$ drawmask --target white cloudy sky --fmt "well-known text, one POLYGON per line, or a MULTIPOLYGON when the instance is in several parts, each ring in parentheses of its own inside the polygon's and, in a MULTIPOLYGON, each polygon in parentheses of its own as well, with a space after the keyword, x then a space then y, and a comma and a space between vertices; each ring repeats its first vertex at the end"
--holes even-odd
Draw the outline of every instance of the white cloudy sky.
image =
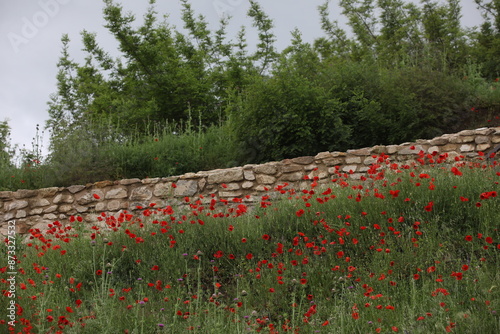
MULTIPOLYGON (((112 53, 116 49, 114 41, 103 27, 104 23, 102 16, 103 1, 99 0, 0 0, 0 120, 8 119, 11 127, 11 143, 31 149, 37 123, 43 129, 48 116, 46 105, 50 95, 56 91, 56 64, 60 55, 62 34, 68 34, 71 40, 71 54, 75 60, 82 61, 81 46, 79 33, 83 30, 96 32, 100 43, 108 51, 112 53)), ((317 8, 325 0, 259 0, 267 14, 275 21, 275 32, 278 37, 277 45, 280 49, 288 45, 290 38, 290 31, 297 27, 303 34, 303 40, 311 41, 322 35, 317 8)), ((248 8, 248 0, 191 0, 193 8, 196 12, 204 15, 215 28, 223 11, 233 17, 229 31, 237 31, 241 25, 249 25, 246 15, 248 8)), ((182 28, 180 0, 157 0, 156 8, 160 14, 169 14, 169 23, 182 28)), ((470 26, 480 25, 481 18, 472 0, 462 0, 463 25, 470 26)), ((141 19, 148 6, 148 0, 115 0, 141 19)), ((339 16, 339 11, 332 12, 331 17, 341 23, 346 21, 339 16)), ((48 134, 44 134, 45 143, 44 153, 47 152, 48 134)), ((249 42, 254 30, 247 29, 249 42)), ((338 2, 333 0, 332 5, 338 2)))

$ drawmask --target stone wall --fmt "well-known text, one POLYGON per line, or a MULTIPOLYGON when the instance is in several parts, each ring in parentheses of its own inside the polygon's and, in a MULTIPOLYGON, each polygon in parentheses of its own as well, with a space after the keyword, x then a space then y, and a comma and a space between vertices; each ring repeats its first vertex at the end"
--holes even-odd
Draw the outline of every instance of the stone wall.
POLYGON ((45 229, 48 224, 56 220, 66 223, 71 215, 81 216, 88 221, 96 218, 97 214, 101 212, 115 214, 123 210, 134 211, 139 206, 145 207, 153 201, 158 207, 182 204, 185 197, 204 195, 202 200, 209 202, 214 198, 218 200, 224 199, 241 198, 247 203, 258 201, 268 190, 285 183, 297 189, 305 189, 308 185, 307 178, 316 178, 319 183, 327 183, 341 172, 354 179, 362 179, 372 165, 381 157, 396 163, 407 164, 428 155, 432 158, 453 162, 459 155, 466 159, 487 159, 500 143, 500 127, 461 131, 455 134, 448 134, 429 140, 420 140, 410 143, 349 150, 345 152, 323 152, 313 156, 308 156, 257 165, 248 165, 241 167, 200 172, 162 178, 134 179, 127 179, 116 181, 103 181, 85 185, 75 185, 68 187, 56 187, 34 190, 0 191, 0 233, 6 236, 8 221, 16 220, 17 233, 24 234, 31 228, 45 229))

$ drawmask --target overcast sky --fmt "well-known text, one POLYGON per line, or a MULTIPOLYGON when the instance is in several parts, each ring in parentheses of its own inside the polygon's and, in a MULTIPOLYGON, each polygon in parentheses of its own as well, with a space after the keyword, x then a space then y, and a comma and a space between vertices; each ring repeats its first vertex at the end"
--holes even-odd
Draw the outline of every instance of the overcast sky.
MULTIPOLYGON (((48 115, 46 105, 50 95, 56 92, 56 65, 60 55, 62 34, 68 34, 71 40, 70 49, 72 59, 82 62, 80 31, 85 30, 96 33, 99 44, 112 54, 116 55, 116 44, 105 28, 102 14, 103 0, 0 0, 0 121, 8 119, 11 127, 11 143, 31 149, 37 123, 43 131, 48 115)), ((274 21, 275 27, 274 31, 278 38, 277 47, 281 49, 289 44, 291 31, 296 27, 302 32, 304 41, 312 42, 316 38, 322 36, 317 9, 326 0, 259 0, 265 11, 274 21)), ((229 32, 237 32, 242 25, 250 25, 246 15, 249 6, 247 0, 191 0, 192 6, 196 12, 204 15, 209 23, 216 28, 221 15, 232 15, 229 32)), ((169 14, 168 22, 182 29, 180 0, 157 0, 156 9, 161 14, 169 14)), ((481 18, 472 0, 462 0, 463 24, 470 27, 481 24, 481 18)), ((122 0, 114 2, 121 3, 127 11, 132 11, 140 21, 148 6, 148 0, 122 0)), ((331 11, 331 18, 343 23, 345 20, 338 11, 331 11)), ((248 27, 247 31, 249 44, 255 40, 255 30, 248 27)), ((49 135, 44 133, 44 153, 46 155, 49 135)), ((337 4, 337 0, 332 0, 331 5, 337 4)))

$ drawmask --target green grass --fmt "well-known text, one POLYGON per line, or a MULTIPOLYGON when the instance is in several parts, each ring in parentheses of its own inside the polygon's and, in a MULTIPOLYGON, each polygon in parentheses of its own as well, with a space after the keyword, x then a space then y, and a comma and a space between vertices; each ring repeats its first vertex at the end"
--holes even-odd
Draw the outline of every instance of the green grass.
MULTIPOLYGON (((450 166, 420 167, 410 166, 385 173, 382 178, 353 183, 340 174, 334 182, 319 185, 312 179, 310 189, 302 191, 286 188, 281 200, 270 201, 266 196, 253 208, 237 203, 211 205, 211 198, 190 198, 190 208, 147 208, 138 216, 123 214, 91 222, 79 222, 77 218, 67 228, 55 222, 45 234, 32 231, 32 240, 11 242, 18 257, 15 298, 1 297, 2 319, 6 319, 8 303, 14 299, 19 305, 14 333, 332 333, 500 333, 500 238, 498 219, 500 203, 497 193, 500 174, 497 168, 463 164, 458 168, 464 175, 454 175, 450 166)), ((2 276, 5 290, 8 268, 4 266, 2 276)), ((9 332, 7 325, 2 321, 1 332, 9 332)), ((8 265, 4 255, 1 266, 8 265)))

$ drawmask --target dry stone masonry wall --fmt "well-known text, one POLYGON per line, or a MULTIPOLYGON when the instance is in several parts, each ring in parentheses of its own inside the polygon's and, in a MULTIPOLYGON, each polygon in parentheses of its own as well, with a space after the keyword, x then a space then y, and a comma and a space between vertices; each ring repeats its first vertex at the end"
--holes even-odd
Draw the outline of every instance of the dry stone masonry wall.
POLYGON ((349 150, 345 152, 323 152, 313 156, 308 156, 257 165, 247 165, 240 167, 200 172, 162 178, 128 179, 117 181, 103 181, 85 185, 75 185, 68 187, 56 187, 34 190, 0 191, 0 233, 6 236, 8 221, 16 220, 17 233, 26 234, 32 228, 43 230, 51 223, 57 220, 65 224, 71 216, 81 216, 87 221, 95 221, 96 216, 102 212, 113 214, 126 210, 132 213, 138 206, 145 207, 154 202, 159 207, 182 204, 185 197, 204 195, 204 200, 241 198, 247 203, 258 201, 268 190, 285 183, 297 189, 304 189, 308 186, 307 177, 312 178, 316 177, 319 183, 327 183, 340 172, 347 173, 352 179, 361 179, 382 154, 392 162, 409 164, 420 157, 419 153, 445 155, 448 162, 455 161, 455 157, 462 156, 466 159, 485 159, 500 146, 500 127, 465 130, 455 134, 448 134, 429 140, 420 140, 410 143, 349 150))

